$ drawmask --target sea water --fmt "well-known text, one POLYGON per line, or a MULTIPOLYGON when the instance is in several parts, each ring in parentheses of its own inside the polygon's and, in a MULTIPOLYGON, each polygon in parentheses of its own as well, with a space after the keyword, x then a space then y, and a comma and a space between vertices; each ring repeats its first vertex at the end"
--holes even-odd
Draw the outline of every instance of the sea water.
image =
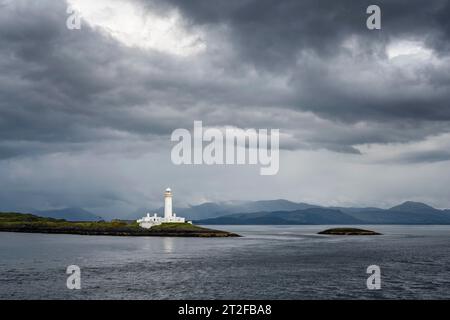
POLYGON ((330 226, 215 226, 214 228, 240 233, 241 238, 180 238, 158 237, 123 237, 0 233, 0 299, 413 299, 450 299, 450 226, 362 226, 380 232, 382 236, 323 236, 316 233, 330 226), (81 270, 81 290, 69 290, 66 285, 67 275, 66 270, 69 265, 78 265, 81 270), (366 272, 369 265, 378 265, 381 271, 381 290, 368 290, 366 282, 369 276, 366 272))

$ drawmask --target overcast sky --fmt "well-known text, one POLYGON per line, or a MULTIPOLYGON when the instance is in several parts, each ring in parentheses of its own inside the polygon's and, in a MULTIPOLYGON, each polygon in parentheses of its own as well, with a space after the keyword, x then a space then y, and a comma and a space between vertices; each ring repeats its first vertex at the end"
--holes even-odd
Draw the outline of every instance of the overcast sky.
POLYGON ((140 207, 160 207, 165 187, 173 187, 176 205, 198 204, 207 201, 285 199, 328 205, 389 207, 405 200, 423 201, 440 208, 450 208, 450 2, 443 0, 400 0, 376 1, 382 11, 382 30, 366 29, 366 9, 373 1, 276 0, 140 0, 0 0, 0 210, 28 210, 79 206, 104 215, 124 215, 140 207), (170 160, 171 134, 177 127, 192 130, 194 119, 209 127, 235 126, 241 128, 281 129, 280 171, 276 176, 260 176, 258 166, 174 166, 170 160), (81 30, 69 30, 66 26, 68 5, 81 12, 81 30))

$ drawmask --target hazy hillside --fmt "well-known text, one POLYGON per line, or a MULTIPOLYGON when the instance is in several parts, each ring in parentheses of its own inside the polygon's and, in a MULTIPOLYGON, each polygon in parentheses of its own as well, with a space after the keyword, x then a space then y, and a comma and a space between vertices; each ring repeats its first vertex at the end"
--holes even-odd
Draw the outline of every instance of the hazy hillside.
POLYGON ((424 213, 437 213, 442 211, 437 209, 436 209, 426 204, 417 202, 408 201, 393 207, 389 209, 390 211, 401 212, 405 212, 424 213))
POLYGON ((98 221, 103 220, 103 218, 92 213, 82 208, 78 208, 67 208, 52 210, 48 210, 34 211, 33 213, 38 216, 51 218, 58 219, 64 219, 68 221, 98 221))
POLYGON ((431 207, 425 204, 413 202, 407 202, 389 209, 367 208, 310 208, 301 210, 289 211, 284 211, 245 213, 226 215, 214 218, 195 221, 200 224, 344 224, 446 224, 450 224, 450 214, 449 210, 439 210, 431 207))
POLYGON ((359 224, 363 222, 338 210, 322 208, 311 208, 302 210, 290 211, 263 212, 251 213, 246 213, 229 215, 216 218, 197 221, 197 223, 204 224, 240 224, 253 225, 278 224, 289 224, 293 225, 298 224, 359 224))

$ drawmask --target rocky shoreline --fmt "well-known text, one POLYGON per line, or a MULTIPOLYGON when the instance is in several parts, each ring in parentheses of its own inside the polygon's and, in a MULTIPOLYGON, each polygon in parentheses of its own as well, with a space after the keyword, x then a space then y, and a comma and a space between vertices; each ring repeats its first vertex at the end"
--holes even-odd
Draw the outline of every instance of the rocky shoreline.
POLYGON ((93 236, 111 236, 134 237, 240 237, 239 235, 224 231, 208 229, 193 231, 156 231, 146 230, 142 231, 134 230, 133 231, 127 230, 88 230, 65 228, 60 229, 42 228, 6 228, 0 227, 0 232, 32 233, 53 234, 67 234, 93 236))

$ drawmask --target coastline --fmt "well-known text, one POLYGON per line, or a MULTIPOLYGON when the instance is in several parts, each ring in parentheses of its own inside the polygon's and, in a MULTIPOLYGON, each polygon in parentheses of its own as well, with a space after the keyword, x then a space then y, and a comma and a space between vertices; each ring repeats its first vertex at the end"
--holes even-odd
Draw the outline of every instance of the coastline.
POLYGON ((79 222, 48 218, 39 217, 31 214, 9 213, 0 213, 0 232, 32 233, 51 234, 69 234, 93 236, 110 236, 133 237, 239 237, 239 235, 225 231, 210 229, 186 223, 166 223, 147 229, 141 227, 135 222, 119 220, 114 220, 110 222, 100 221, 92 222, 79 222))
POLYGON ((5 228, 0 228, 0 232, 20 233, 51 234, 74 235, 97 236, 105 236, 128 237, 189 237, 212 238, 237 237, 241 237, 240 235, 225 231, 210 229, 206 229, 203 231, 188 232, 184 231, 174 232, 175 231, 167 232, 161 232, 157 231, 153 232, 141 232, 113 230, 90 230, 58 229, 60 230, 52 229, 5 228))

